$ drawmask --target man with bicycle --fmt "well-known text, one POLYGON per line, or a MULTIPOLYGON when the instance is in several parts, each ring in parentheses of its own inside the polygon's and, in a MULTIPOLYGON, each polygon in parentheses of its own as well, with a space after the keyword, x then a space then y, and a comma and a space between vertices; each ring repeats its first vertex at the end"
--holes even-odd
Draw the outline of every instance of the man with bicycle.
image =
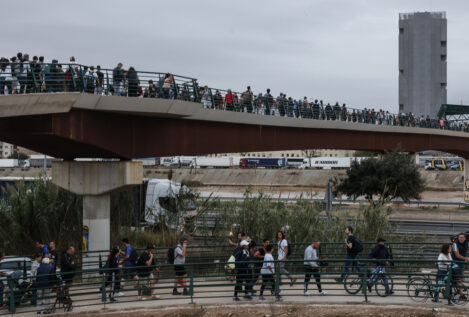
MULTIPOLYGON (((464 233, 459 233, 456 239, 452 245, 452 259, 456 261, 464 261, 461 263, 457 263, 458 268, 455 271, 455 275, 454 280, 457 284, 461 284, 464 280, 464 262, 469 260, 466 256, 469 246, 468 242, 464 233)), ((460 299, 467 299, 465 295, 461 294, 460 299)))
POLYGON ((369 293, 371 292, 373 284, 374 285, 379 277, 382 277, 385 287, 385 294, 388 295, 394 294, 392 290, 390 290, 385 268, 388 262, 386 261, 390 258, 390 254, 388 249, 385 245, 386 240, 382 238, 377 238, 377 245, 373 248, 369 254, 369 259, 376 259, 375 264, 376 262, 376 268, 373 272, 370 279, 367 284, 369 293))

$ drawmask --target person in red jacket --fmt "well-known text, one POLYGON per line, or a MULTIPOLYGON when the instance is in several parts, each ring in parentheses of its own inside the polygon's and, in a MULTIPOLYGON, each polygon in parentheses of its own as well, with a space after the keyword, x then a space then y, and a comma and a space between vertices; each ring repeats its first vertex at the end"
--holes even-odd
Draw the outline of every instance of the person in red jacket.
POLYGON ((225 96, 226 110, 230 111, 234 111, 234 105, 235 97, 232 93, 231 89, 228 89, 227 94, 225 96))

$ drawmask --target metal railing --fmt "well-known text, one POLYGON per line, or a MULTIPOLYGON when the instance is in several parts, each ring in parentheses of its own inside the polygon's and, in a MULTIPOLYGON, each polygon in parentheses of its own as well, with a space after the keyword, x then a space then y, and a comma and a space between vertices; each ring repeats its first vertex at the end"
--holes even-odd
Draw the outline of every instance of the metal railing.
POLYGON ((417 117, 409 113, 394 114, 383 110, 350 108, 337 103, 333 105, 316 100, 312 101, 282 97, 274 98, 270 93, 254 95, 250 90, 242 93, 229 90, 225 90, 199 86, 198 81, 194 78, 165 73, 117 69, 95 69, 85 65, 62 63, 46 63, 28 62, 20 64, 4 61, 0 66, 0 94, 10 93, 25 93, 82 92, 95 94, 133 97, 177 99, 187 101, 202 103, 203 107, 208 109, 250 113, 254 114, 318 120, 325 120, 378 125, 442 129, 469 132, 469 126, 465 123, 458 123, 445 120, 427 117, 417 117))
POLYGON ((463 305, 467 303, 468 288, 463 281, 460 268, 465 265, 459 262, 449 261, 439 262, 447 265, 447 271, 435 271, 437 260, 424 260, 409 258, 404 260, 388 259, 387 262, 361 258, 357 264, 353 259, 328 259, 324 256, 315 262, 317 267, 305 266, 304 260, 273 261, 275 274, 270 276, 260 271, 262 262, 255 261, 241 262, 205 262, 184 264, 185 275, 176 276, 180 269, 176 270, 174 265, 166 264, 136 267, 92 269, 75 271, 73 280, 68 279, 66 274, 41 275, 50 284, 39 287, 32 283, 34 279, 24 273, 7 279, 4 298, 5 310, 0 310, 0 314, 25 313, 41 310, 50 312, 69 311, 73 308, 99 309, 117 303, 125 304, 126 308, 139 306, 142 299, 155 300, 155 305, 170 304, 173 299, 180 305, 182 301, 186 303, 195 303, 209 299, 218 304, 228 303, 240 296, 246 301, 257 300, 279 301, 277 300, 302 301, 305 295, 342 297, 344 302, 353 301, 356 295, 361 300, 393 304, 391 297, 398 297, 400 304, 416 302, 420 305, 427 300, 443 300, 449 305, 463 305), (348 262, 349 269, 346 274, 343 265, 348 262), (284 265, 288 273, 280 270, 284 265), (39 302, 47 302, 38 307, 39 302), (204 273, 199 273, 202 267, 204 273))

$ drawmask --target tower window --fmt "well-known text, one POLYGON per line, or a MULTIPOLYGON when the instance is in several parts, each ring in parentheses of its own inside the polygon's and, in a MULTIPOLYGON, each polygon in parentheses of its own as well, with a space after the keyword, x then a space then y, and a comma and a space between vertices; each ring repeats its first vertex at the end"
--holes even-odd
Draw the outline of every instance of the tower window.
POLYGON ((404 32, 404 28, 399 28, 399 34, 403 34, 404 32))
POLYGON ((447 42, 445 41, 441 41, 441 47, 446 47, 447 46, 447 42))
POLYGON ((447 83, 442 83, 440 84, 442 88, 447 86, 447 83))
POLYGON ((404 110, 404 104, 400 104, 399 106, 399 110, 400 112, 404 110))
POLYGON ((441 61, 446 61, 446 55, 441 55, 441 61))
POLYGON ((404 69, 399 69, 400 74, 404 74, 404 69))

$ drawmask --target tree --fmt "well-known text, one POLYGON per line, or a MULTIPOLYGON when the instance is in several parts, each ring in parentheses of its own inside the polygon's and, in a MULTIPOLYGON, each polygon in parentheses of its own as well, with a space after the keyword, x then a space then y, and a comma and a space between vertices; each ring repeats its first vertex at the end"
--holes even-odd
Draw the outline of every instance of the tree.
POLYGON ((29 156, 26 154, 22 152, 20 152, 14 151, 8 158, 8 159, 12 159, 25 160, 29 159, 29 156))
POLYGON ((420 199, 420 194, 424 188, 424 181, 419 172, 417 167, 410 156, 401 154, 397 152, 390 152, 385 154, 379 159, 370 158, 352 163, 351 169, 347 171, 347 176, 344 180, 334 179, 334 195, 344 195, 354 199, 363 195, 370 203, 373 203, 373 196, 379 196, 379 203, 389 199, 400 198, 406 202, 412 199, 420 199))

